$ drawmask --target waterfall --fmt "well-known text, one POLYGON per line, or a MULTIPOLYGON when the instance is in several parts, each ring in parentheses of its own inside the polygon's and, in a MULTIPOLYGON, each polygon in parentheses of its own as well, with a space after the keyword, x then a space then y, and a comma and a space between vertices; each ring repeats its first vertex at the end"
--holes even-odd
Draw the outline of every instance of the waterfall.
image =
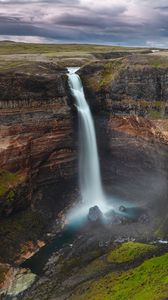
POLYGON ((74 98, 75 98, 79 121, 79 138, 80 146, 79 169, 80 191, 84 205, 91 207, 97 204, 102 210, 104 206, 104 198, 105 198, 102 186, 98 154, 96 138, 95 130, 92 115, 88 104, 86 100, 81 80, 76 71, 80 68, 68 68, 68 72, 69 84, 71 92, 74 98))

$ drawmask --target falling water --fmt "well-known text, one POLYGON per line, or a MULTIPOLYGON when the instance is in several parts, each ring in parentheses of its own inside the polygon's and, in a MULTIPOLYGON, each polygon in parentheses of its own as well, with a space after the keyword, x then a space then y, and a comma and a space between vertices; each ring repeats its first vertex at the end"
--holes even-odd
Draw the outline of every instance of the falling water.
POLYGON ((79 169, 80 185, 80 189, 83 203, 89 207, 97 205, 102 209, 104 208, 104 193, 102 187, 98 154, 95 130, 93 120, 90 109, 87 103, 84 92, 82 84, 80 77, 75 72, 80 68, 68 68, 69 85, 72 93, 76 101, 76 106, 78 111, 79 121, 79 127, 80 149, 79 169))

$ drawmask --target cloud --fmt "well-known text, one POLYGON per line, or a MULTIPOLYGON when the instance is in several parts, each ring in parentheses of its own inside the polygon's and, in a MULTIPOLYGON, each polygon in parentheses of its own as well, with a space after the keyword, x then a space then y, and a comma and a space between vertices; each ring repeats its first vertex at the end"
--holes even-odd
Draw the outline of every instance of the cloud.
POLYGON ((0 41, 12 41, 14 40, 16 42, 20 42, 37 43, 53 43, 56 41, 54 40, 42 37, 34 36, 25 36, 5 35, 1 35, 0 37, 0 41))
POLYGON ((117 0, 108 0, 104 1, 92 0, 28 0, 0 0, 0 36, 8 36, 16 40, 16 36, 25 37, 25 42, 27 37, 27 42, 32 39, 50 41, 63 42, 81 42, 104 43, 111 44, 115 43, 129 45, 153 45, 153 43, 164 46, 167 45, 166 39, 168 38, 168 11, 167 0, 117 0))

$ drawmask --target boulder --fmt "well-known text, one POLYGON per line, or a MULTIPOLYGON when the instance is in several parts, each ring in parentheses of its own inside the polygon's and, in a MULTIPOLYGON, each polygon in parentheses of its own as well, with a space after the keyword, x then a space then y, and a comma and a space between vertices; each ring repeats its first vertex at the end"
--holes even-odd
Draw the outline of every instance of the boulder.
POLYGON ((124 212, 126 212, 126 207, 122 205, 119 207, 119 211, 123 213, 124 212))
POLYGON ((89 210, 88 219, 90 222, 94 222, 101 221, 103 217, 103 213, 101 211, 98 206, 93 206, 95 207, 91 207, 89 210))

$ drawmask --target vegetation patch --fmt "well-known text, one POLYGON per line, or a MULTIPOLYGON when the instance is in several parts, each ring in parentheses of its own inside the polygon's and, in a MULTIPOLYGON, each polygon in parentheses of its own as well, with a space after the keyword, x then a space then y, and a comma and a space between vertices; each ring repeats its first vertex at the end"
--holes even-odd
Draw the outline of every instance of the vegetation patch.
POLYGON ((107 265, 108 265, 106 260, 104 256, 102 257, 100 257, 94 260, 90 263, 84 268, 79 272, 82 274, 87 275, 91 275, 97 272, 101 271, 107 267, 107 265))
POLYGON ((168 294, 168 254, 147 260, 138 267, 127 271, 117 272, 112 272, 102 278, 97 280, 91 281, 82 285, 70 298, 72 300, 122 300, 128 299, 135 300, 160 300, 166 298, 168 294))
POLYGON ((159 225, 156 231, 155 230, 155 234, 156 238, 165 239, 167 239, 168 237, 167 229, 168 227, 168 215, 166 215, 166 216, 162 218, 162 220, 159 225))
POLYGON ((68 260, 62 257, 61 256, 59 262, 61 265, 61 272, 64 276, 68 275, 68 276, 73 273, 76 273, 77 268, 78 270, 78 274, 81 275, 88 276, 96 274, 105 270, 112 264, 115 263, 115 264, 126 263, 135 259, 150 252, 154 252, 157 248, 157 246, 140 243, 129 242, 123 244, 115 249, 111 251, 107 254, 103 253, 92 255, 91 251, 91 256, 86 259, 85 255, 82 258, 77 256, 75 257, 69 258, 68 260))
MULTIPOLYGON (((0 170, 0 197, 1 197, 6 194, 9 190, 13 188, 17 185, 23 181, 23 176, 19 175, 20 174, 10 172, 5 170, 0 170)), ((13 197, 13 193, 14 192, 10 191, 7 197, 7 201, 11 201, 11 200, 13 197)))
POLYGON ((1 61, 3 60, 0 60, 0 71, 3 71, 15 68, 22 67, 29 64, 31 63, 27 61, 14 60, 12 61, 5 60, 1 61))
POLYGON ((62 53, 66 53, 71 52, 74 56, 74 52, 79 52, 90 53, 99 52, 97 53, 116 51, 132 51, 143 52, 143 48, 134 48, 118 46, 106 46, 102 45, 80 44, 42 44, 24 43, 6 42, 8 41, 4 42, 0 42, 0 55, 15 54, 37 54, 50 53, 53 55, 59 55, 62 53))
POLYGON ((100 63, 100 70, 96 72, 90 76, 85 76, 82 79, 84 83, 84 87, 85 86, 89 89, 93 90, 94 92, 98 92, 105 88, 109 85, 111 81, 115 79, 121 70, 124 66, 124 64, 123 59, 116 59, 112 60, 108 60, 107 62, 100 63))
POLYGON ((150 56, 149 62, 150 66, 151 66, 155 68, 168 68, 168 59, 167 57, 159 56, 152 56, 151 58, 150 56))
POLYGON ((161 119, 165 116, 163 116, 161 111, 153 110, 152 109, 149 113, 149 118, 156 120, 157 119, 161 119))
MULTIPOLYGON (((1 261, 8 262, 12 261, 18 257, 23 250, 23 245, 27 245, 31 241, 35 242, 42 237, 44 231, 47 226, 47 222, 40 213, 31 211, 32 210, 27 210, 18 213, 7 218, 1 221, 0 230, 0 241, 1 239, 0 255, 1 261)), ((24 249, 25 251, 25 246, 24 249)))
POLYGON ((157 246, 142 243, 132 242, 129 242, 122 244, 120 247, 110 252, 107 257, 107 261, 111 263, 123 263, 128 262, 135 259, 139 256, 145 253, 147 253, 156 250, 157 246))
POLYGON ((100 74, 96 74, 96 77, 95 75, 89 78, 89 76, 88 76, 84 78, 82 78, 84 83, 84 87, 85 86, 89 89, 93 90, 94 92, 98 92, 100 88, 100 81, 101 79, 100 74))
POLYGON ((119 73, 123 66, 123 60, 120 59, 116 60, 118 59, 111 61, 107 62, 104 66, 104 69, 102 73, 101 72, 100 89, 105 88, 110 82, 111 81, 115 79, 115 78, 119 73))

